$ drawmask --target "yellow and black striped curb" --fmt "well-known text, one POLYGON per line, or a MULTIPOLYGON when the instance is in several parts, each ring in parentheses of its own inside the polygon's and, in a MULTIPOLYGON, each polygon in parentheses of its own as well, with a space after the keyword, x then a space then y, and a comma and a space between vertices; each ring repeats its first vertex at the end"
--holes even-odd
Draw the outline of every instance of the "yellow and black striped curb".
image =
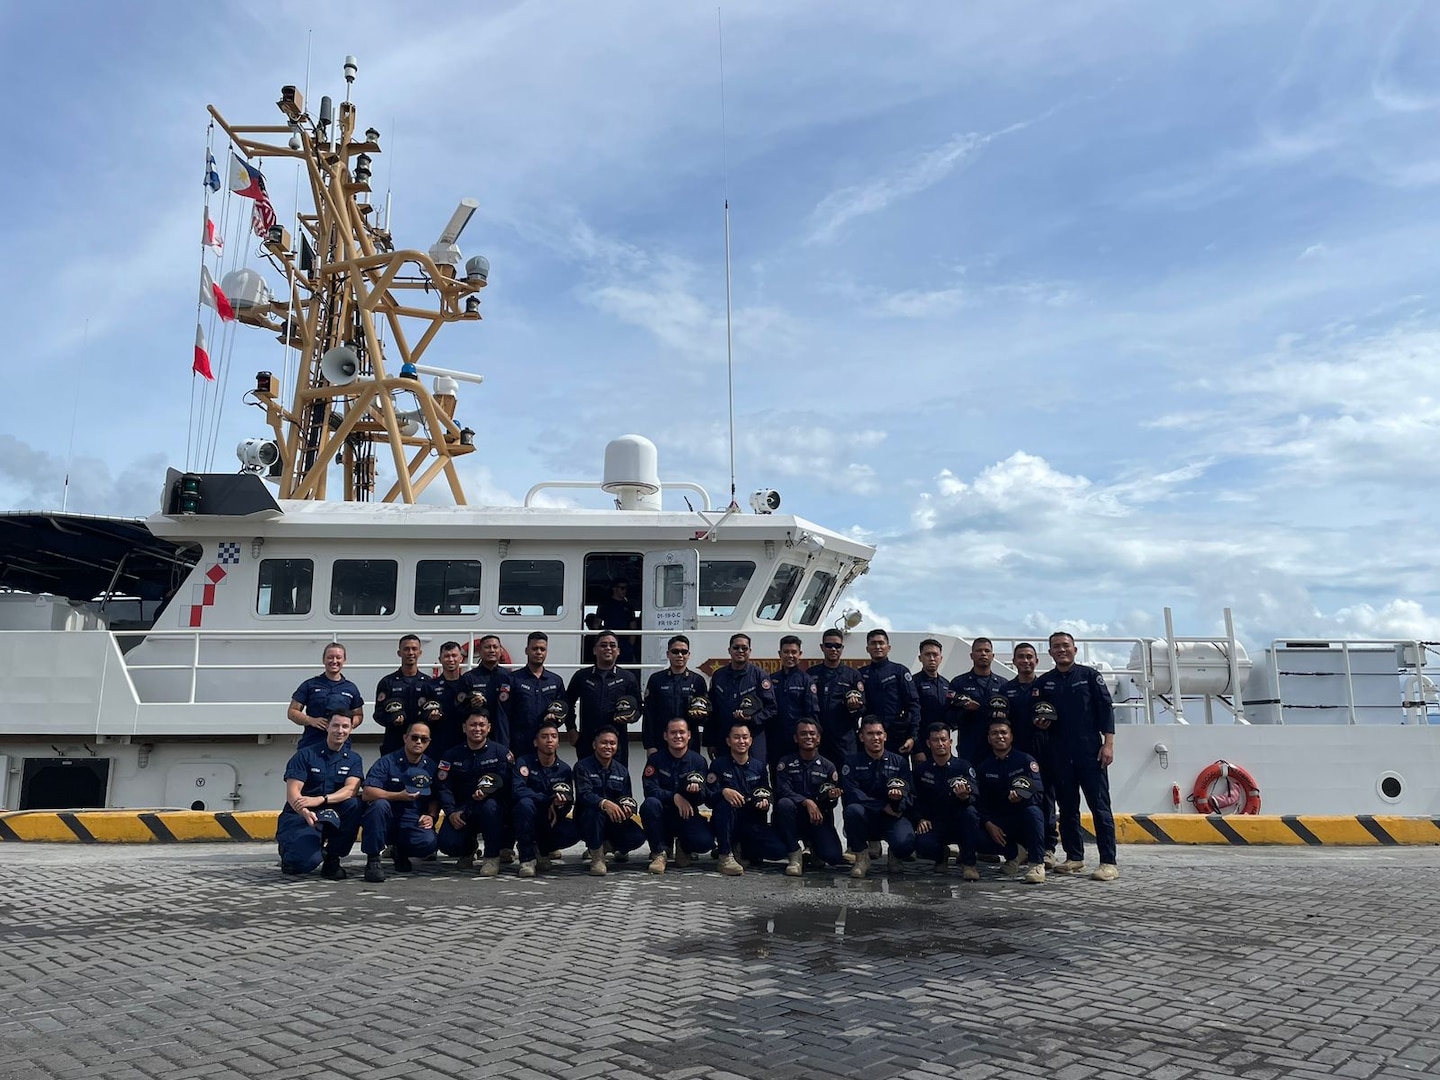
MULTIPOLYGON (((1406 845, 1440 845, 1440 819, 1394 816, 1329 816, 1325 815, 1267 816, 1172 814, 1143 815, 1119 814, 1115 816, 1117 839, 1120 843, 1178 845, 1401 846, 1406 845)), ((0 842, 120 843, 271 842, 275 837, 278 811, 214 812, 147 810, 0 811, 0 842)), ((1091 815, 1084 814, 1081 821, 1088 839, 1094 841, 1091 815)))
MULTIPOLYGON (((1440 845, 1440 818, 1359 815, 1353 816, 1304 815, 1234 815, 1162 814, 1152 815, 1117 814, 1114 819, 1119 843, 1188 845, 1394 846, 1407 845, 1440 845)), ((1088 835, 1094 835, 1091 815, 1084 814, 1081 821, 1088 835)))
POLYGON ((240 842, 271 841, 275 839, 278 811, 216 812, 148 810, 91 810, 59 811, 47 810, 0 813, 0 842, 127 843, 240 842))

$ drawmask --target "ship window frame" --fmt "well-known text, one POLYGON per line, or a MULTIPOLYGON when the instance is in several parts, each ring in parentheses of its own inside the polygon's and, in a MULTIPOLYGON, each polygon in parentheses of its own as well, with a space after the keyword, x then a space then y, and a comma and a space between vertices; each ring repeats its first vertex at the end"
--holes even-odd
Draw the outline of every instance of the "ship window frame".
POLYGON ((816 626, 832 600, 839 578, 838 572, 818 568, 811 577, 797 603, 792 618, 794 625, 808 627, 816 626), (829 579, 821 591, 816 589, 822 578, 829 579))
POLYGON ((699 617, 720 619, 733 618, 740 609, 741 603, 753 580, 758 569, 758 563, 753 559, 728 559, 703 559, 699 560, 697 595, 697 612, 699 617), (713 610, 726 605, 706 604, 706 567, 718 565, 725 566, 749 566, 749 571, 745 575, 737 591, 733 592, 734 603, 728 606, 728 610, 713 610))
MULTIPOLYGON (((435 558, 415 560, 411 609, 417 618, 436 618, 475 617, 483 611, 483 594, 484 578, 483 561, 478 558, 435 558), (421 610, 420 604, 422 583, 421 578, 422 566, 442 564, 447 567, 473 565, 475 572, 473 592, 474 604, 455 604, 455 610, 448 610, 443 600, 456 590, 451 587, 448 569, 438 583, 429 583, 427 589, 439 585, 440 610, 421 610)), ((469 582, 462 582, 458 588, 468 588, 469 582)))
MULTIPOLYGON (((331 617, 346 618, 392 619, 397 615, 398 603, 398 579, 399 561, 394 559, 338 558, 331 563, 331 572, 328 610, 331 617), (390 569, 389 581, 390 593, 388 606, 383 604, 375 604, 378 610, 337 611, 337 589, 340 583, 342 566, 348 567, 353 564, 363 564, 367 569, 373 567, 378 569, 388 565, 390 569)), ((379 600, 383 594, 375 593, 374 599, 379 600)), ((362 591, 359 598, 365 598, 366 594, 362 591)))
POLYGON ((784 620, 785 614, 794 598, 805 575, 805 565, 788 561, 777 564, 775 571, 766 587, 765 591, 755 609, 755 617, 758 621, 779 622, 784 620), (778 600, 778 607, 773 615, 762 614, 779 580, 781 573, 786 571, 793 571, 793 577, 782 598, 778 600))
POLYGON ((565 601, 565 590, 568 567, 566 559, 559 557, 511 557, 501 560, 497 574, 496 617, 506 619, 539 619, 553 622, 565 619, 567 615, 567 607, 565 601), (558 601, 553 612, 544 611, 545 604, 538 605, 543 609, 540 613, 526 612, 524 604, 518 605, 507 603, 506 596, 508 567, 521 563, 537 564, 552 563, 559 567, 559 583, 555 591, 558 601), (518 606, 521 610, 506 610, 518 606))
MULTIPOLYGON (((257 617, 266 619, 277 618, 307 618, 314 612, 315 559, 304 557, 272 557, 260 559, 257 569, 257 581, 255 599, 255 613, 257 617), (305 609, 281 612, 273 610, 275 582, 269 582, 270 610, 261 610, 261 601, 262 589, 268 588, 265 579, 267 566, 274 563, 301 564, 308 568, 308 580, 296 584, 297 589, 304 588, 305 609)), ((297 590, 297 606, 299 593, 297 590)))

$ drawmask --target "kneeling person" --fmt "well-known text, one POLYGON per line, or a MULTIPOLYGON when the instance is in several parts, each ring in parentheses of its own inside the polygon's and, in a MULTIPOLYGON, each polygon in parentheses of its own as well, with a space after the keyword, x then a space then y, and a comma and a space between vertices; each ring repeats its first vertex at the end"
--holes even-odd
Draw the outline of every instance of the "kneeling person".
POLYGON ((963 879, 972 881, 979 880, 977 857, 980 822, 975 800, 978 783, 976 771, 970 763, 953 755, 951 733, 945 724, 933 724, 927 735, 928 760, 915 765, 913 772, 915 800, 911 813, 915 826, 917 855, 936 862, 937 871, 942 870, 948 858, 948 848, 952 843, 958 845, 963 879))
POLYGON ((607 846, 618 855, 624 856, 644 842, 644 833, 632 818, 638 809, 628 768, 616 757, 621 737, 615 727, 603 726, 594 737, 594 753, 575 765, 576 802, 579 808, 579 834, 586 845, 591 875, 602 876, 607 873, 604 850, 607 846))
POLYGON ((698 812, 706 796, 706 762, 700 754, 689 749, 691 738, 689 722, 683 717, 674 717, 667 722, 664 733, 664 748, 649 755, 642 779, 645 798, 639 810, 651 857, 650 873, 664 874, 667 864, 667 847, 673 841, 676 845, 676 865, 689 866, 692 856, 709 851, 714 845, 714 836, 709 824, 698 812))
POLYGON ((899 861, 911 858, 915 850, 915 833, 907 814, 914 797, 910 789, 910 769, 907 760, 898 753, 886 750, 887 730, 879 716, 870 715, 862 721, 860 733, 862 751, 849 757, 841 772, 844 803, 843 820, 848 850, 856 855, 851 877, 864 878, 870 869, 869 841, 881 840, 888 844, 891 871, 900 871, 899 861))
POLYGON ((513 756, 507 747, 490 739, 491 724, 488 715, 477 711, 467 717, 464 728, 466 742, 444 751, 437 768, 440 804, 445 813, 438 837, 440 851, 459 858, 459 867, 466 870, 472 866, 478 840, 484 839, 484 855, 479 875, 490 877, 498 875, 506 828, 508 784, 513 756))
POLYGON ((713 808, 712 825, 720 858, 718 869, 723 876, 743 875, 743 868, 734 855, 734 844, 739 842, 751 864, 758 866, 762 861, 784 859, 787 853, 784 842, 767 820, 773 799, 765 762, 750 755, 753 739, 750 721, 735 719, 726 737, 727 752, 720 753, 712 763, 707 779, 710 803, 713 808))
POLYGON ((841 842, 833 820, 834 809, 841 793, 837 766, 819 753, 821 734, 818 722, 812 719, 801 719, 795 724, 794 739, 799 751, 782 759, 777 766, 777 802, 774 823, 787 849, 786 876, 801 876, 803 869, 802 840, 816 857, 831 867, 843 863, 841 842))
POLYGON ((429 725, 417 720, 404 731, 402 748, 381 757, 366 775, 362 792, 364 801, 362 849, 367 856, 364 880, 377 884, 386 880, 379 856, 387 844, 393 846, 395 870, 404 874, 413 870, 412 858, 425 858, 435 853, 438 844, 434 826, 438 800, 435 794, 437 767, 435 761, 426 753, 431 737, 429 725))
POLYGON ((1013 737, 1009 720, 996 718, 990 721, 987 737, 992 753, 978 768, 980 818, 990 839, 1002 848, 1010 866, 1015 866, 1018 858, 1017 846, 1023 848, 1031 863, 1024 879, 1027 883, 1042 883, 1045 879, 1045 869, 1042 861, 1044 832, 1043 789, 1039 764, 1029 755, 1012 749, 1013 737))
POLYGON ((560 851, 579 842, 579 832, 574 816, 575 797, 574 780, 571 766, 558 757, 560 735, 557 720, 548 714, 540 723, 534 739, 535 751, 520 758, 513 767, 513 823, 518 846, 519 865, 518 877, 533 878, 538 870, 550 870, 550 860, 538 853, 560 851))
POLYGON ((339 861, 351 852, 361 821, 361 808, 357 797, 364 768, 360 756, 348 746, 353 721, 349 711, 335 711, 327 721, 324 741, 311 743, 294 753, 285 767, 286 803, 278 818, 276 834, 283 873, 296 875, 307 874, 320 867, 322 876, 333 881, 347 876, 339 861))

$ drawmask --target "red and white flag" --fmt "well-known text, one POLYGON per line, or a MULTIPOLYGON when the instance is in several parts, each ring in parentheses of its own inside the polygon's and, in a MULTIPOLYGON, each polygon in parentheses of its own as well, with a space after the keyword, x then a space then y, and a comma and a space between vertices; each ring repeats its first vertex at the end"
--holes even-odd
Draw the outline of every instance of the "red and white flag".
POLYGON ((269 230, 278 222, 268 195, 263 175, 259 171, 232 152, 229 187, 232 192, 255 200, 252 212, 252 229, 259 238, 267 240, 269 230))
POLYGON ((223 255, 224 245, 223 239, 209 216, 208 207, 204 210, 204 227, 202 243, 213 250, 218 255, 223 255))
POLYGON ((200 300, 201 304, 214 308, 223 321, 234 321, 236 317, 232 305, 218 284, 214 280, 207 267, 202 262, 201 273, 200 300))
POLYGON ((208 380, 213 381, 214 377, 210 361, 206 340, 201 326, 197 322, 197 328, 192 373, 201 375, 208 380))

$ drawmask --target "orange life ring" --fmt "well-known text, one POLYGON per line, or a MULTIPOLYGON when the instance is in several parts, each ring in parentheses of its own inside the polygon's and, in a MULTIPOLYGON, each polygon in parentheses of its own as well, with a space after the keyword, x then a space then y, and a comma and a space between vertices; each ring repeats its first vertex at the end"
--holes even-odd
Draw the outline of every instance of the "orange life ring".
POLYGON ((1196 811, 1202 814, 1219 814, 1236 805, 1240 806, 1236 813, 1248 815, 1259 814, 1261 803, 1260 790, 1253 777, 1243 768, 1220 759, 1205 768, 1196 779, 1191 800, 1196 811), (1224 780, 1224 788, 1218 792, 1213 791, 1215 783, 1224 780))

